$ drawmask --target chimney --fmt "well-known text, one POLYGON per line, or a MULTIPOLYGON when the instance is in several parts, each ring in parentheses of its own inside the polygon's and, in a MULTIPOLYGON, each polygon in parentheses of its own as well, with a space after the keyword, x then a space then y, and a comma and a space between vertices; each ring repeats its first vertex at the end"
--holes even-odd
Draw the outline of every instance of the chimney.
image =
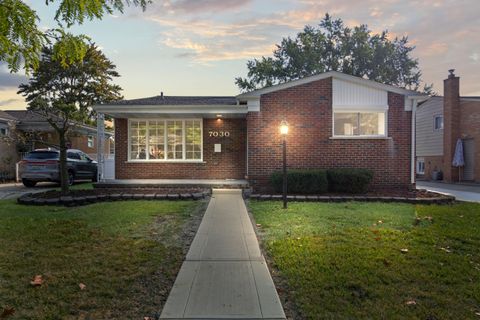
POLYGON ((447 182, 454 182, 458 181, 458 168, 452 167, 452 162, 455 150, 457 138, 460 138, 460 78, 454 75, 454 69, 450 69, 449 72, 448 78, 444 80, 443 117, 444 115, 444 131, 443 135, 444 137, 443 146, 444 168, 444 180, 447 182))

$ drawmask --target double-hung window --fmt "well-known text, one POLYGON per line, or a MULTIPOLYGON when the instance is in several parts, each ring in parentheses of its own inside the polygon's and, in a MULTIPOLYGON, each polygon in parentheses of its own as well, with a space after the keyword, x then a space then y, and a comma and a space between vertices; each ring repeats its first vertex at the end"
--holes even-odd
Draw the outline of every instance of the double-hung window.
POLYGON ((202 161, 202 119, 171 120, 157 119, 155 120, 129 120, 129 160, 133 161, 137 160, 158 161, 202 161))
POLYGON ((364 112, 334 111, 333 118, 333 129, 334 137, 382 137, 386 136, 386 111, 378 112, 374 112, 368 111, 364 112))
POLYGON ((442 130, 444 127, 444 123, 443 116, 441 115, 435 115, 434 118, 434 130, 442 130))

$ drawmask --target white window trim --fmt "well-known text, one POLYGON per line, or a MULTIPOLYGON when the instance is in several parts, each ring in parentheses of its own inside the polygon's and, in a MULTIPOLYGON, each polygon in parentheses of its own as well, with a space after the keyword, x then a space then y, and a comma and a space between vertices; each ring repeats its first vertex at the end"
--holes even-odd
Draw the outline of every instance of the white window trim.
POLYGON ((7 137, 9 134, 9 128, 7 127, 0 126, 0 129, 5 130, 5 134, 1 133, 0 132, 0 137, 7 137))
POLYGON ((90 148, 94 148, 95 144, 94 140, 94 136, 92 135, 87 135, 87 147, 90 148), (90 144, 91 142, 91 146, 90 144))
POLYGON ((433 130, 434 132, 441 131, 444 129, 444 118, 442 114, 437 114, 433 115, 433 130), (437 128, 435 127, 436 125, 436 119, 439 117, 443 118, 442 119, 442 126, 441 128, 437 128))
MULTIPOLYGON (((132 118, 128 120, 128 129, 127 137, 128 143, 127 162, 136 163, 204 163, 203 158, 203 119, 199 118, 132 118), (146 143, 148 148, 149 133, 148 122, 153 121, 164 121, 165 132, 167 130, 166 123, 168 121, 182 121, 182 140, 183 148, 182 153, 183 159, 149 159, 149 152, 146 152, 147 159, 131 159, 131 122, 133 121, 137 122, 142 121, 147 122, 146 137, 146 143), (201 141, 200 145, 201 149, 201 159, 186 159, 185 136, 185 121, 193 121, 193 119, 200 122, 201 137, 201 141)), ((164 134, 164 140, 165 156, 167 153, 167 134, 164 134)))
POLYGON ((368 109, 364 109, 358 110, 360 109, 350 110, 344 109, 338 110, 332 109, 332 134, 331 139, 389 139, 388 132, 388 110, 368 109), (335 116, 334 118, 335 113, 384 113, 384 134, 380 135, 336 135, 335 132, 335 116))

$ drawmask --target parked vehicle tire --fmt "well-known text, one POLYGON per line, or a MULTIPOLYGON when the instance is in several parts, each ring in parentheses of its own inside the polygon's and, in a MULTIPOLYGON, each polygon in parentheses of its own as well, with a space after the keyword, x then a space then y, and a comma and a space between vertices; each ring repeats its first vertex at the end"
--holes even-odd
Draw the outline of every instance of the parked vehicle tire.
POLYGON ((98 182, 98 173, 99 172, 95 171, 93 177, 92 178, 92 182, 98 182))
POLYGON ((35 187, 35 186, 37 182, 26 179, 22 179, 22 182, 24 186, 29 188, 34 187, 35 187))
POLYGON ((71 187, 74 183, 75 179, 74 172, 72 171, 68 171, 68 183, 71 187))

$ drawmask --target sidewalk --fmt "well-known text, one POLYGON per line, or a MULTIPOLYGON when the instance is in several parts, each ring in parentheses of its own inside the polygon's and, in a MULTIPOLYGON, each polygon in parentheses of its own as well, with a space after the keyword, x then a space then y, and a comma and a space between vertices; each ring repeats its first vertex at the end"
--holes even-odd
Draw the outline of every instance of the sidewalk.
POLYGON ((416 183, 417 189, 426 189, 430 191, 441 193, 449 195, 455 196, 457 200, 463 201, 476 202, 480 202, 480 185, 476 184, 452 184, 440 182, 424 181, 417 181, 416 183))
POLYGON ((161 314, 162 319, 286 319, 266 263, 261 253, 252 224, 249 218, 242 196, 241 190, 214 190, 207 210, 161 314))

